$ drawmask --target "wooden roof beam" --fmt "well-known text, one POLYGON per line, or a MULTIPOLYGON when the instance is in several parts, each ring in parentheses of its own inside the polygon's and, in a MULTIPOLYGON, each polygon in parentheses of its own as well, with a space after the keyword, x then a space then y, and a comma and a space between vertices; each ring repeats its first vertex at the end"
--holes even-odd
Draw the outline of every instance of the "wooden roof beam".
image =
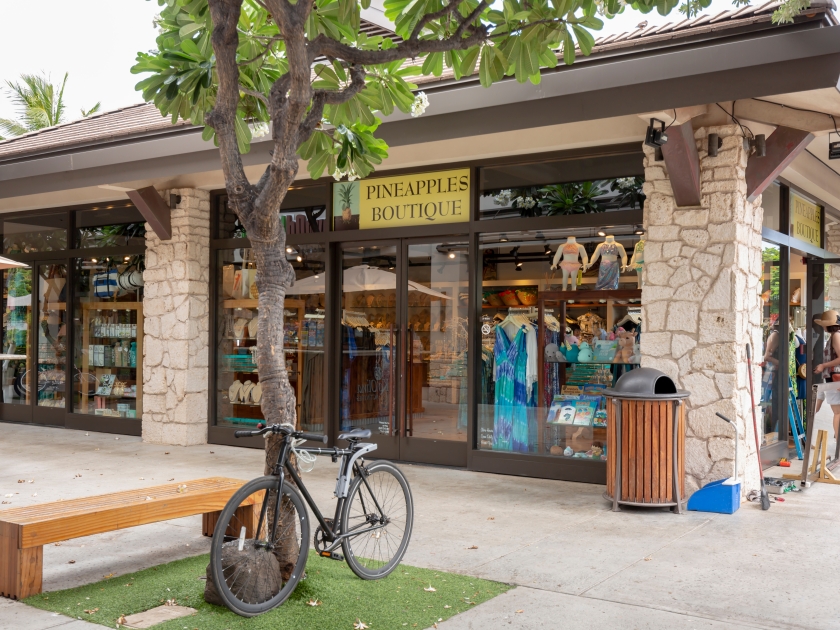
POLYGON ((677 206, 698 206, 701 202, 700 167, 699 158, 693 130, 692 120, 689 119, 681 124, 671 126, 667 131, 668 140, 661 148, 674 196, 677 206))
POLYGON ((747 165, 745 177, 747 185, 748 201, 754 201, 799 154, 813 140, 814 135, 807 131, 782 126, 778 126, 775 131, 766 138, 766 155, 762 157, 751 156, 747 165))
POLYGON ((171 205, 165 201, 152 185, 141 189, 125 191, 127 195, 149 224, 157 236, 162 240, 170 240, 172 236, 171 221, 171 205))

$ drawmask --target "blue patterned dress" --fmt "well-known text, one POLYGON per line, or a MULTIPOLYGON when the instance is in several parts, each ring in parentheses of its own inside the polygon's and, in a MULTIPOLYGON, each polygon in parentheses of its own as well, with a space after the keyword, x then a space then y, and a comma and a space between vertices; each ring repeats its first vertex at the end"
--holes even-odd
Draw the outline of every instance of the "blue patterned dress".
POLYGON ((496 374, 495 376, 494 415, 493 438, 493 450, 511 451, 512 443, 512 417, 514 394, 514 365, 507 354, 513 345, 508 340, 507 336, 501 326, 496 326, 496 338, 494 348, 496 374))
POLYGON ((528 452, 528 402, 526 376, 528 358, 526 347, 526 332, 524 328, 519 328, 508 350, 508 360, 514 365, 514 379, 512 417, 512 450, 516 452, 528 452))

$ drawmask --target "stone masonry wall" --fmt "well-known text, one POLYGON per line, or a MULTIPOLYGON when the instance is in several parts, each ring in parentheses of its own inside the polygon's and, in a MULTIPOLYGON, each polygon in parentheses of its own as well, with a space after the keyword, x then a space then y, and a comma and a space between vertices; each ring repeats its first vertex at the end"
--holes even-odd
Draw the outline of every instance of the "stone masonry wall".
POLYGON ((181 202, 171 213, 172 240, 162 242, 147 224, 144 301, 143 390, 142 436, 144 441, 159 444, 186 445, 207 443, 208 407, 210 234, 210 197, 208 192, 192 189, 162 191, 163 198, 168 199, 170 193, 181 195, 181 202))
MULTIPOLYGON (((746 202, 745 171, 747 160, 738 126, 700 128, 694 133, 701 159, 701 207, 676 207, 664 161, 654 162, 653 150, 645 146, 645 218, 646 240, 643 285, 643 333, 641 337, 642 366, 657 368, 675 379, 679 386, 692 392, 687 404, 686 489, 689 494, 707 482, 732 476, 734 452, 733 428, 715 416, 716 411, 736 420, 740 431, 739 466, 743 493, 759 485, 746 365, 746 342, 751 342, 754 354, 760 350, 761 234, 763 211, 760 201, 746 202), (706 155, 707 133, 718 133, 724 140, 717 158, 706 155)), ((754 370, 754 384, 760 389, 760 370, 754 370)))

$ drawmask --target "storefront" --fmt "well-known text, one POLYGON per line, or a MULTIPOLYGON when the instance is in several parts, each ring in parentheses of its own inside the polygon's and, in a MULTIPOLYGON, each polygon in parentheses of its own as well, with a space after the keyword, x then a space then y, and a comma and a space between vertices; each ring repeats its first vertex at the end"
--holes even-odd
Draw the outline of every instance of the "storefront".
MULTIPOLYGON (((840 254, 833 208, 840 207, 840 172, 829 159, 827 137, 839 112, 840 41, 830 7, 817 3, 791 25, 771 25, 771 11, 761 7, 599 41, 588 59, 544 71, 540 86, 504 81, 485 90, 476 78, 419 77, 431 105, 421 118, 392 114, 377 130, 391 150, 375 176, 360 182, 307 181, 302 169, 281 210, 288 237, 286 252, 298 279, 287 295, 283 349, 302 428, 336 438, 348 426, 371 428, 382 457, 509 474, 603 483, 605 449, 602 389, 636 365, 660 369, 689 391, 686 442, 686 492, 731 473, 735 451, 731 429, 714 415, 727 414, 740 425, 739 466, 748 488, 757 482, 745 356, 747 342, 770 368, 755 368, 755 382, 768 382, 761 401, 765 463, 777 460, 790 443, 786 400, 789 318, 804 332, 812 361, 821 354, 822 337, 806 322, 836 302, 825 264, 840 254), (669 130, 664 147, 645 146, 652 117, 669 130)), ((138 105, 0 143, 0 214, 6 255, 29 266, 4 271, 3 421, 40 423, 139 435, 147 442, 177 445, 226 444, 261 448, 262 441, 233 440, 234 429, 260 422, 262 391, 254 359, 257 306, 254 264, 248 237, 226 205, 218 151, 189 123, 171 124, 150 105, 138 105)), ((264 136, 243 159, 248 177, 256 182, 270 159, 271 141, 264 136)))
POLYGON ((143 406, 142 386, 143 328, 143 276, 145 249, 145 220, 131 204, 125 202, 4 216, 1 223, 3 255, 26 265, 2 270, 3 330, 0 413, 3 420, 140 435, 143 406))
MULTIPOLYGON (((287 230, 287 256, 298 277, 286 300, 286 362, 297 399, 299 423, 309 431, 326 431, 331 437, 351 426, 371 429, 384 458, 592 481, 603 480, 605 452, 604 398, 598 393, 640 362, 641 274, 643 255, 643 153, 636 144, 574 152, 508 158, 398 172, 351 183, 301 183, 291 191, 282 211, 287 230)), ((259 379, 251 350, 255 345, 257 303, 248 241, 220 194, 216 199, 213 286, 215 351, 210 441, 234 444, 233 430, 261 421, 259 379)))
POLYGON ((760 408, 763 431, 761 457, 763 466, 773 466, 782 458, 797 458, 795 444, 800 424, 807 429, 812 384, 823 382, 824 374, 814 374, 815 366, 824 362, 825 328, 813 323, 823 312, 840 308, 840 270, 837 266, 836 226, 840 220, 840 212, 814 194, 785 180, 778 180, 765 191, 762 202, 764 213, 762 253, 762 347, 757 355, 761 363, 760 408))

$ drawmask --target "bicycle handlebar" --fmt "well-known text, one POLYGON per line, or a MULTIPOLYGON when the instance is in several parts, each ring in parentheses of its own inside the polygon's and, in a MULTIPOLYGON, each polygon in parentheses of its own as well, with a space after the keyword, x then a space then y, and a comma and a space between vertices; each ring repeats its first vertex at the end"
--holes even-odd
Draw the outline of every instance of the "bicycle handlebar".
POLYGON ((290 436, 296 439, 305 439, 303 440, 327 443, 327 436, 302 432, 293 431, 288 428, 278 424, 264 427, 255 430, 239 430, 234 432, 234 437, 238 438, 243 437, 248 437, 264 435, 269 432, 290 436))

